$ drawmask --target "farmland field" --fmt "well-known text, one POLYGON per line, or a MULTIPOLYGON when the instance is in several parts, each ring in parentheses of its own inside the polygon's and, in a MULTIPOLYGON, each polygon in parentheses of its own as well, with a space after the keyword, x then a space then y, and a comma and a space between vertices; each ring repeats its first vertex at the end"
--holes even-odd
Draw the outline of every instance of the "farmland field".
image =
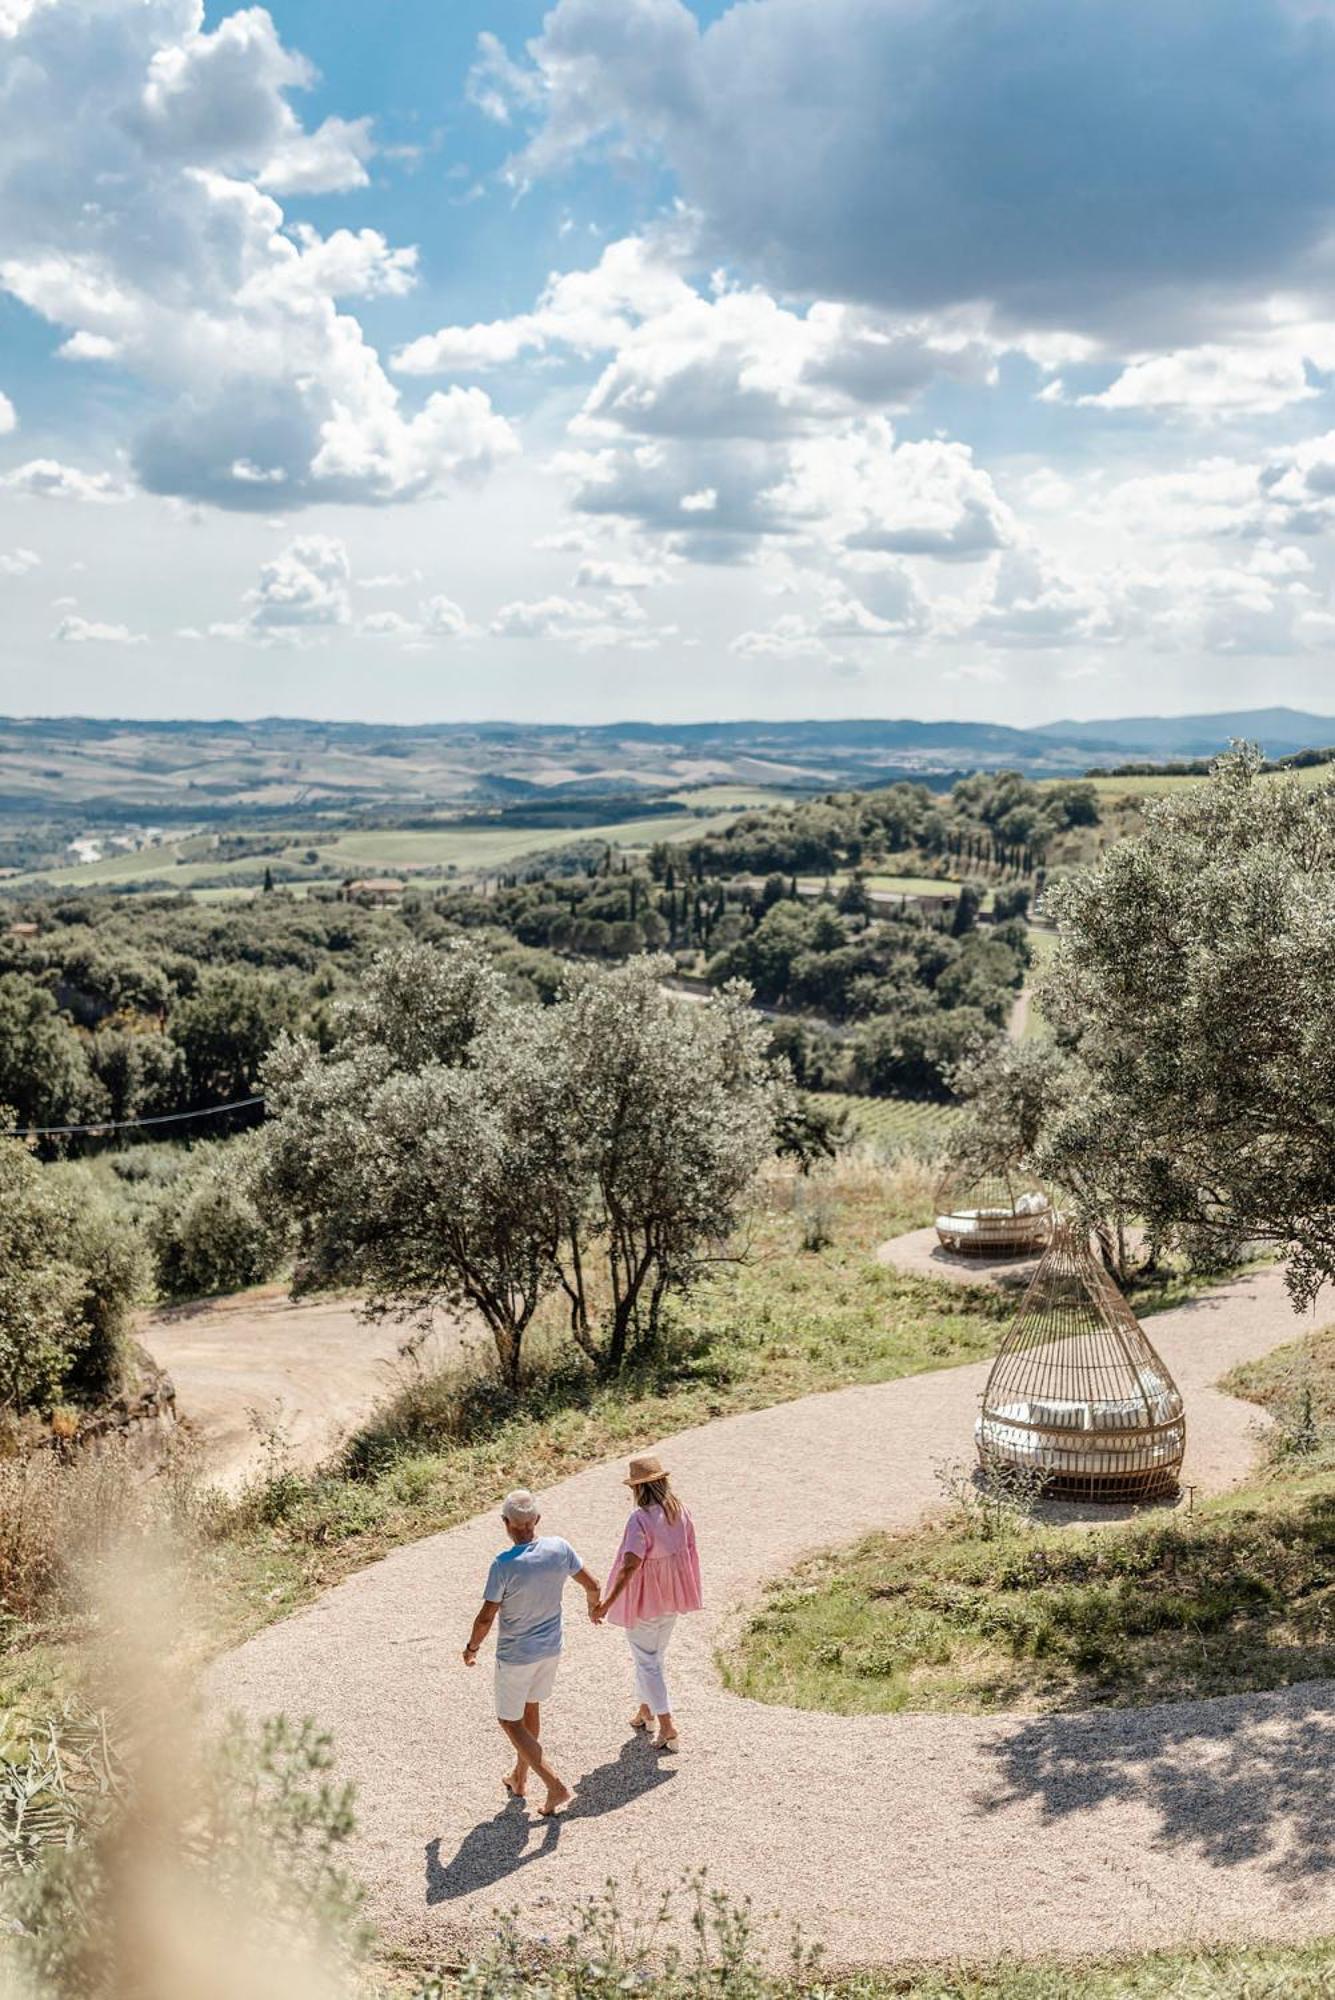
POLYGON ((587 827, 534 828, 481 821, 427 829, 362 829, 275 835, 273 849, 230 861, 209 857, 180 860, 186 842, 175 842, 135 853, 115 854, 97 862, 68 865, 24 876, 11 886, 20 890, 107 885, 153 884, 181 890, 230 874, 253 882, 267 861, 297 863, 313 848, 319 851, 321 876, 335 882, 349 874, 454 868, 460 875, 491 870, 577 842, 605 842, 620 848, 645 848, 656 841, 685 842, 729 823, 733 814, 683 811, 679 814, 621 820, 587 827))
MULTIPOLYGON (((1207 781, 1203 775, 1165 773, 1121 776, 1103 774, 1090 777, 1088 781, 1102 800, 1122 798, 1137 800, 1156 798, 1203 785, 1207 781)), ((1335 779, 1335 764, 1305 766, 1294 771, 1267 774, 1271 776, 1296 776, 1302 785, 1318 785, 1335 779)), ((1069 781, 1062 779, 1039 779, 1040 787, 1069 781)))
POLYGON ((871 1098, 832 1092, 820 1094, 820 1104, 847 1110, 856 1139, 889 1160, 905 1153, 929 1160, 941 1152, 960 1113, 957 1106, 932 1101, 901 1098, 871 1098))

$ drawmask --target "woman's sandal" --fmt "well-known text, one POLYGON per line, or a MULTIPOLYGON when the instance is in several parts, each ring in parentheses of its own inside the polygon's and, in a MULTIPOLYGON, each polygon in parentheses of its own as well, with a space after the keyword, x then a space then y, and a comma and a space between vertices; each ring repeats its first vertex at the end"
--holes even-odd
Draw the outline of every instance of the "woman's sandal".
POLYGON ((646 1717, 641 1713, 637 1713, 630 1718, 630 1726, 633 1731, 647 1731, 650 1727, 652 1718, 646 1717))
POLYGON ((679 1748, 679 1735, 675 1733, 668 1738, 655 1738, 653 1744, 655 1750, 666 1753, 676 1753, 679 1748))

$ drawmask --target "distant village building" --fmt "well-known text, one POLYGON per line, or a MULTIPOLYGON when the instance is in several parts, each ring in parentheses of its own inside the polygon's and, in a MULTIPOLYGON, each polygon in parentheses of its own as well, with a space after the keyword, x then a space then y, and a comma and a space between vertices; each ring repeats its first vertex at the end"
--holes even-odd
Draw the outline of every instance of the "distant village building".
POLYGON ((29 938, 39 936, 39 924, 32 922, 15 922, 8 926, 7 935, 13 938, 29 938))
POLYGON ((358 900, 370 902, 376 905, 387 905, 401 898, 405 888, 405 882, 398 878, 383 877, 352 880, 345 883, 345 896, 348 901, 358 900))

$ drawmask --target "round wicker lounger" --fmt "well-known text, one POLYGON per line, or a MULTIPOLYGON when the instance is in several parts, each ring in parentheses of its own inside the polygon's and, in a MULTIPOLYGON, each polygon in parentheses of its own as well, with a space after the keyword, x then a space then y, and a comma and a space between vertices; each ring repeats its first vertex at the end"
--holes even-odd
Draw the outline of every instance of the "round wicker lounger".
POLYGON ((941 1207, 935 1225, 940 1245, 952 1254, 991 1259, 1032 1256, 1046 1245, 1053 1214, 1047 1195, 1035 1185, 998 1175, 976 1183, 963 1190, 942 1191, 938 1197, 941 1207))
POLYGON ((1060 1218, 986 1382, 975 1435, 980 1461, 986 1467, 1041 1475, 1053 1495, 1112 1501, 1154 1498, 1175 1490, 1185 1448, 1185 1420, 1180 1393, 1127 1303, 1088 1246, 1065 1219, 1060 1218))

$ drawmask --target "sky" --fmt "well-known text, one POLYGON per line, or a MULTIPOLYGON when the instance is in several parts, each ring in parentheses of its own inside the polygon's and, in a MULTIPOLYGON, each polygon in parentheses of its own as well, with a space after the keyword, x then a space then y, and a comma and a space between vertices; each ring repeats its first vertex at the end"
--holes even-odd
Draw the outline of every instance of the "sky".
POLYGON ((870 715, 1042 720, 1272 705, 1335 708, 1335 0, 558 0, 278 0, 269 10, 174 0, 0 0, 0 713, 583 721, 870 715))

